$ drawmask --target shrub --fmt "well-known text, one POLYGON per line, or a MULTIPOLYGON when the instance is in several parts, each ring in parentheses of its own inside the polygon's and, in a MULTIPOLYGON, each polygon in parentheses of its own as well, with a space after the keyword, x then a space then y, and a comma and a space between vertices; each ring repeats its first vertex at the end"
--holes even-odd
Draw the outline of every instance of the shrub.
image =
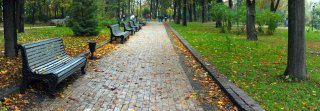
POLYGON ((211 13, 213 18, 213 20, 214 20, 219 17, 220 18, 222 22, 222 26, 220 27, 221 29, 221 33, 225 33, 226 24, 228 23, 226 23, 229 19, 231 22, 234 15, 227 6, 221 3, 215 3, 212 7, 211 13))
POLYGON ((97 11, 97 7, 95 1, 96 0, 73 0, 73 3, 71 11, 72 12, 71 19, 71 28, 74 33, 74 35, 79 36, 94 36, 99 34, 98 25, 98 21, 96 18, 97 11))
POLYGON ((258 25, 258 31, 262 33, 264 33, 263 29, 262 28, 263 25, 268 25, 268 27, 267 34, 272 35, 273 35, 273 34, 278 26, 278 23, 283 21, 281 16, 280 14, 275 12, 271 12, 271 11, 267 9, 268 10, 257 11, 256 20, 256 21, 258 25))
POLYGON ((114 24, 117 24, 118 22, 119 21, 115 18, 111 18, 113 19, 105 19, 99 20, 99 25, 102 26, 106 26, 114 24))
POLYGON ((280 14, 278 13, 276 13, 269 11, 266 12, 266 17, 268 17, 267 26, 268 24, 268 29, 267 33, 270 35, 273 35, 275 31, 278 26, 278 23, 283 21, 283 20, 280 14))

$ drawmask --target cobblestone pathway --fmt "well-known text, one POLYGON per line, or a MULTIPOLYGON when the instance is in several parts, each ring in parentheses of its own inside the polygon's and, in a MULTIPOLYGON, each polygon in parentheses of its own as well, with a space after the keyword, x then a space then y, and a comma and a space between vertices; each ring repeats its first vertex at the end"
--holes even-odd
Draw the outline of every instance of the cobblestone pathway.
POLYGON ((61 109, 73 111, 80 111, 99 110, 103 111, 107 110, 144 111, 148 110, 153 111, 164 111, 185 110, 200 111, 202 110, 201 106, 198 106, 195 98, 189 98, 193 90, 185 73, 179 61, 179 55, 176 53, 172 44, 163 25, 159 23, 149 23, 148 26, 143 27, 143 29, 130 38, 125 44, 119 46, 119 48, 105 56, 99 61, 95 67, 96 71, 90 71, 81 78, 77 79, 66 87, 62 93, 65 97, 53 99, 47 99, 35 106, 32 110, 57 110, 61 109))

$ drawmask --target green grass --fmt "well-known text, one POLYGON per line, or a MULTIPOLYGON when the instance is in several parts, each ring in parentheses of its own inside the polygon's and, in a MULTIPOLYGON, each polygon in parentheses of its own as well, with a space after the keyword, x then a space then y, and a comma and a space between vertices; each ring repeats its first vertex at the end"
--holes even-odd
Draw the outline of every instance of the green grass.
POLYGON ((258 36, 259 40, 255 42, 246 40, 246 35, 242 33, 238 36, 235 32, 227 33, 219 33, 220 29, 216 29, 212 23, 188 23, 188 27, 185 27, 171 23, 171 26, 176 30, 195 48, 204 56, 214 64, 217 70, 225 75, 238 86, 244 90, 262 106, 267 110, 278 110, 282 109, 287 110, 320 110, 320 56, 309 53, 309 51, 320 51, 320 39, 319 32, 310 32, 306 33, 307 47, 307 60, 308 80, 303 82, 288 82, 284 81, 280 78, 284 72, 286 67, 287 55, 287 36, 288 34, 286 29, 278 29, 274 35, 270 36, 261 34, 258 36))
MULTIPOLYGON (((67 27, 50 27, 46 28, 38 28, 25 30, 25 33, 19 33, 18 36, 18 44, 28 43, 39 40, 57 37, 62 37, 65 43, 66 47, 70 47, 79 46, 79 41, 81 45, 80 46, 83 46, 83 44, 86 44, 87 40, 91 38, 92 39, 96 39, 96 37, 77 37, 73 36, 73 33, 71 29, 67 27)), ((99 27, 99 28, 101 31, 100 36, 109 36, 109 29, 106 27, 99 27)), ((4 42, 3 31, 1 31, 0 34, 0 50, 3 50, 4 48, 4 42)))

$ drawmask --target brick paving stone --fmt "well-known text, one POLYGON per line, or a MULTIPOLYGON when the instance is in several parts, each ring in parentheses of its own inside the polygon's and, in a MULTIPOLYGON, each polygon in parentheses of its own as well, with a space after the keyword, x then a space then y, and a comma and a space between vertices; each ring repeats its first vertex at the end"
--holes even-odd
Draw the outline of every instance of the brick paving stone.
POLYGON ((192 110, 201 111, 202 107, 198 105, 196 99, 187 97, 194 91, 179 61, 179 56, 176 52, 172 43, 169 38, 164 26, 160 23, 153 22, 145 26, 141 31, 130 37, 130 39, 124 44, 119 44, 119 48, 111 52, 100 59, 96 66, 88 66, 88 68, 94 68, 104 71, 102 72, 88 71, 86 75, 77 79, 64 88, 62 92, 65 98, 57 98, 52 100, 47 99, 30 108, 30 110, 49 110, 57 108, 64 108, 65 110, 76 111, 130 111, 134 110, 139 111, 143 111, 147 110, 154 111, 173 111, 192 110))

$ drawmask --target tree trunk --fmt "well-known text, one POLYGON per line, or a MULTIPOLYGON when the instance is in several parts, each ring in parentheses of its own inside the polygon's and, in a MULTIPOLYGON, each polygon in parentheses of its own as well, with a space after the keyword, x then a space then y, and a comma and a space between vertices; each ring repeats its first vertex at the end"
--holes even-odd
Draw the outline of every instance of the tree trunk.
POLYGON ((117 14, 118 25, 119 24, 120 26, 120 19, 121 21, 120 14, 120 0, 118 0, 117 14))
POLYGON ((202 0, 202 23, 207 22, 207 11, 208 13, 207 9, 208 7, 207 0, 202 0))
POLYGON ((156 15, 159 16, 159 0, 156 0, 156 15))
POLYGON ((193 5, 193 9, 192 7, 193 11, 193 16, 195 17, 193 17, 195 22, 196 20, 197 22, 197 18, 196 7, 196 0, 194 0, 193 5))
POLYGON ((256 33, 255 24, 255 0, 246 0, 247 12, 246 19, 247 17, 246 23, 247 39, 250 40, 254 40, 254 41, 258 40, 256 33))
POLYGON ((153 15, 153 0, 151 0, 150 3, 150 19, 152 19, 153 15))
POLYGON ((17 0, 16 5, 16 26, 18 30, 19 33, 23 33, 24 31, 24 6, 25 0, 17 0))
POLYGON ((192 4, 190 2, 189 6, 188 11, 189 9, 189 22, 192 22, 193 21, 192 16, 193 15, 192 10, 193 12, 192 8, 192 4))
MULTIPOLYGON (((230 10, 232 10, 233 6, 233 1, 232 0, 228 0, 228 2, 230 10)), ((231 20, 228 20, 228 30, 230 31, 232 27, 232 25, 231 20)))
POLYGON ((270 9, 271 12, 276 12, 280 2, 280 0, 277 0, 276 4, 275 5, 275 0, 271 0, 270 9))
POLYGON ((181 16, 181 0, 178 0, 177 4, 178 2, 178 15, 177 19, 176 24, 180 24, 181 16))
MULTIPOLYGON (((218 27, 222 27, 222 25, 221 16, 217 16, 216 21, 216 25, 217 29, 218 27)), ((217 0, 217 3, 223 3, 223 1, 221 0, 217 0)))
MULTIPOLYGON (((127 9, 128 13, 128 17, 130 17, 131 13, 131 0, 128 0, 128 11, 127 9)), ((150 4, 150 6, 151 6, 151 5, 150 4)), ((151 9, 151 8, 150 7, 150 9, 151 9)))
POLYGON ((186 26, 187 26, 187 0, 184 0, 183 7, 183 24, 181 25, 186 26))
POLYGON ((37 11, 36 6, 37 8, 36 3, 35 1, 32 5, 33 5, 32 8, 32 14, 31 12, 32 18, 32 24, 34 24, 36 20, 35 16, 36 16, 37 11))
POLYGON ((307 76, 306 65, 306 59, 305 55, 306 51, 305 34, 305 0, 289 0, 288 3, 288 17, 289 21, 288 32, 288 61, 286 70, 284 74, 286 75, 290 75, 292 77, 297 79, 298 80, 306 80, 307 76))
POLYGON ((139 7, 140 17, 142 17, 142 12, 141 11, 142 7, 142 3, 141 0, 139 2, 139 7))
POLYGON ((241 4, 242 0, 237 0, 237 6, 238 8, 241 4))
POLYGON ((13 58, 17 56, 17 47, 16 49, 17 43, 17 35, 16 28, 15 11, 15 4, 16 0, 3 0, 3 9, 4 27, 4 37, 5 49, 5 53, 4 53, 6 57, 8 57, 13 58))
POLYGON ((63 7, 60 8, 61 12, 61 18, 65 18, 64 9, 63 7))
POLYGON ((174 5, 173 16, 173 20, 176 21, 176 17, 177 9, 177 4, 176 0, 174 0, 174 5))

